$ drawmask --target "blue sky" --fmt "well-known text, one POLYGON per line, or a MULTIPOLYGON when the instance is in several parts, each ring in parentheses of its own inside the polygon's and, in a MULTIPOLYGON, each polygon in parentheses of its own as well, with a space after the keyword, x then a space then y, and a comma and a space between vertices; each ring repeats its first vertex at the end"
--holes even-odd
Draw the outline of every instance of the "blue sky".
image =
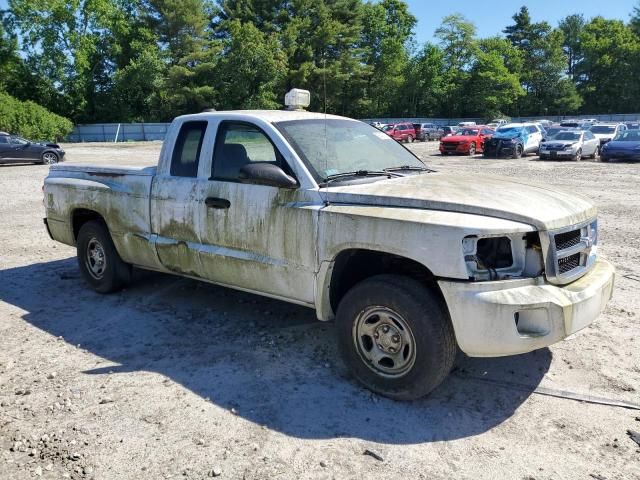
MULTIPOLYGON (((599 15, 609 18, 627 20, 637 0, 455 0, 451 1, 441 0, 406 0, 410 7, 411 12, 418 18, 418 24, 416 30, 416 40, 420 43, 427 41, 434 41, 433 34, 444 16, 457 12, 463 13, 469 19, 475 23, 478 29, 478 36, 483 37, 500 34, 504 27, 511 23, 511 18, 519 9, 523 5, 527 5, 534 21, 546 20, 555 27, 559 20, 569 14, 581 13, 587 18, 599 15)), ((7 9, 7 0, 0 0, 0 9, 7 9)))

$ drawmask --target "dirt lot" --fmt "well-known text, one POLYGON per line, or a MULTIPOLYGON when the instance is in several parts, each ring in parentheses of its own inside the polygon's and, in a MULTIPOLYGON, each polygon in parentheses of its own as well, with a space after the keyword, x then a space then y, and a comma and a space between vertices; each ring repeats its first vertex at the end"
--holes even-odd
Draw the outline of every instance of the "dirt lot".
MULTIPOLYGON (((597 323, 564 343, 526 355, 500 359, 467 359, 430 398, 406 404, 375 397, 354 382, 336 356, 331 325, 316 322, 312 310, 171 276, 139 272, 131 289, 107 297, 89 291, 79 277, 73 249, 50 241, 42 224, 41 186, 47 166, 0 166, 0 466, 0 479, 56 478, 99 479, 225 478, 264 479, 332 478, 481 479, 640 479, 640 448, 626 433, 627 429, 640 431, 640 411, 564 398, 581 394, 640 404, 640 164, 623 164, 537 162, 534 157, 511 160, 435 156, 435 142, 411 147, 436 169, 495 174, 552 184, 593 198, 600 210, 601 252, 616 264, 619 276, 613 300, 597 323), (378 453, 382 460, 363 454, 368 449, 378 453)), ((154 163, 160 143, 117 145, 67 145, 68 161, 130 164, 154 163)))

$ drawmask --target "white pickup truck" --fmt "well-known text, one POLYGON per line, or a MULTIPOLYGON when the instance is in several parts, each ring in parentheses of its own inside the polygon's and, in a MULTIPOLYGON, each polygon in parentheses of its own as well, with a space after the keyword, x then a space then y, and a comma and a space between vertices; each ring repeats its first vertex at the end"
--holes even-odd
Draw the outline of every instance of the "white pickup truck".
POLYGON ((371 390, 396 399, 415 399, 433 390, 450 373, 458 348, 470 356, 503 356, 527 352, 553 344, 594 322, 612 295, 615 269, 597 254, 596 208, 588 201, 575 195, 502 178, 434 172, 395 140, 365 123, 342 117, 298 111, 232 111, 185 115, 172 121, 156 168, 79 166, 67 163, 52 166, 44 184, 47 229, 53 239, 77 247, 78 266, 89 285, 99 292, 112 292, 126 285, 134 267, 176 274, 312 307, 321 321, 335 320, 340 352, 356 378, 371 390))

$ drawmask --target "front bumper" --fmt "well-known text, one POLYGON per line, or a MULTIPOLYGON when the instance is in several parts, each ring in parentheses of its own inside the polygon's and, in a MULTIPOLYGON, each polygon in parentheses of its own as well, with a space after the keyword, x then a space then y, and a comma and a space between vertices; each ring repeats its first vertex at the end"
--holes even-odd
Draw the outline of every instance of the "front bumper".
POLYGON ((493 157, 512 156, 518 143, 513 143, 508 140, 500 140, 496 143, 492 142, 485 143, 483 150, 484 157, 493 157))
POLYGON ((470 144, 447 145, 445 141, 439 148, 441 153, 457 153, 468 154, 470 150, 470 144))
POLYGON ((618 150, 613 150, 605 149, 601 151, 601 159, 604 160, 615 159, 631 161, 640 161, 640 151, 618 150))
POLYGON ((604 259, 598 259, 592 269, 581 278, 567 285, 557 286, 547 283, 543 277, 536 278, 483 282, 438 281, 446 300, 459 347, 468 355, 474 357, 494 357, 526 353, 555 343, 591 324, 604 308, 612 295, 615 274, 614 267, 604 259))
POLYGON ((572 150, 545 150, 539 149, 539 156, 542 158, 572 158, 576 156, 576 151, 572 150))

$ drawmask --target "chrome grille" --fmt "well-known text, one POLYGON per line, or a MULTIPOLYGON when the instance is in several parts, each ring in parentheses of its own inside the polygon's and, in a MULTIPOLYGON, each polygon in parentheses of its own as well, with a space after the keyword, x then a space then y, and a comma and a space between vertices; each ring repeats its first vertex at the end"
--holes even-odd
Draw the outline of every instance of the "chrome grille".
POLYGON ((587 272, 595 262, 597 247, 597 220, 592 221, 559 230, 549 232, 547 243, 548 247, 545 261, 546 267, 546 275, 549 281, 560 284, 569 283, 579 278, 587 272))
POLYGON ((559 273, 564 274, 580 266, 581 254, 577 253, 568 257, 560 258, 558 261, 559 273))
POLYGON ((581 240, 581 233, 580 229, 575 230, 555 235, 554 239, 556 248, 558 250, 563 250, 574 246, 579 244, 581 240))

